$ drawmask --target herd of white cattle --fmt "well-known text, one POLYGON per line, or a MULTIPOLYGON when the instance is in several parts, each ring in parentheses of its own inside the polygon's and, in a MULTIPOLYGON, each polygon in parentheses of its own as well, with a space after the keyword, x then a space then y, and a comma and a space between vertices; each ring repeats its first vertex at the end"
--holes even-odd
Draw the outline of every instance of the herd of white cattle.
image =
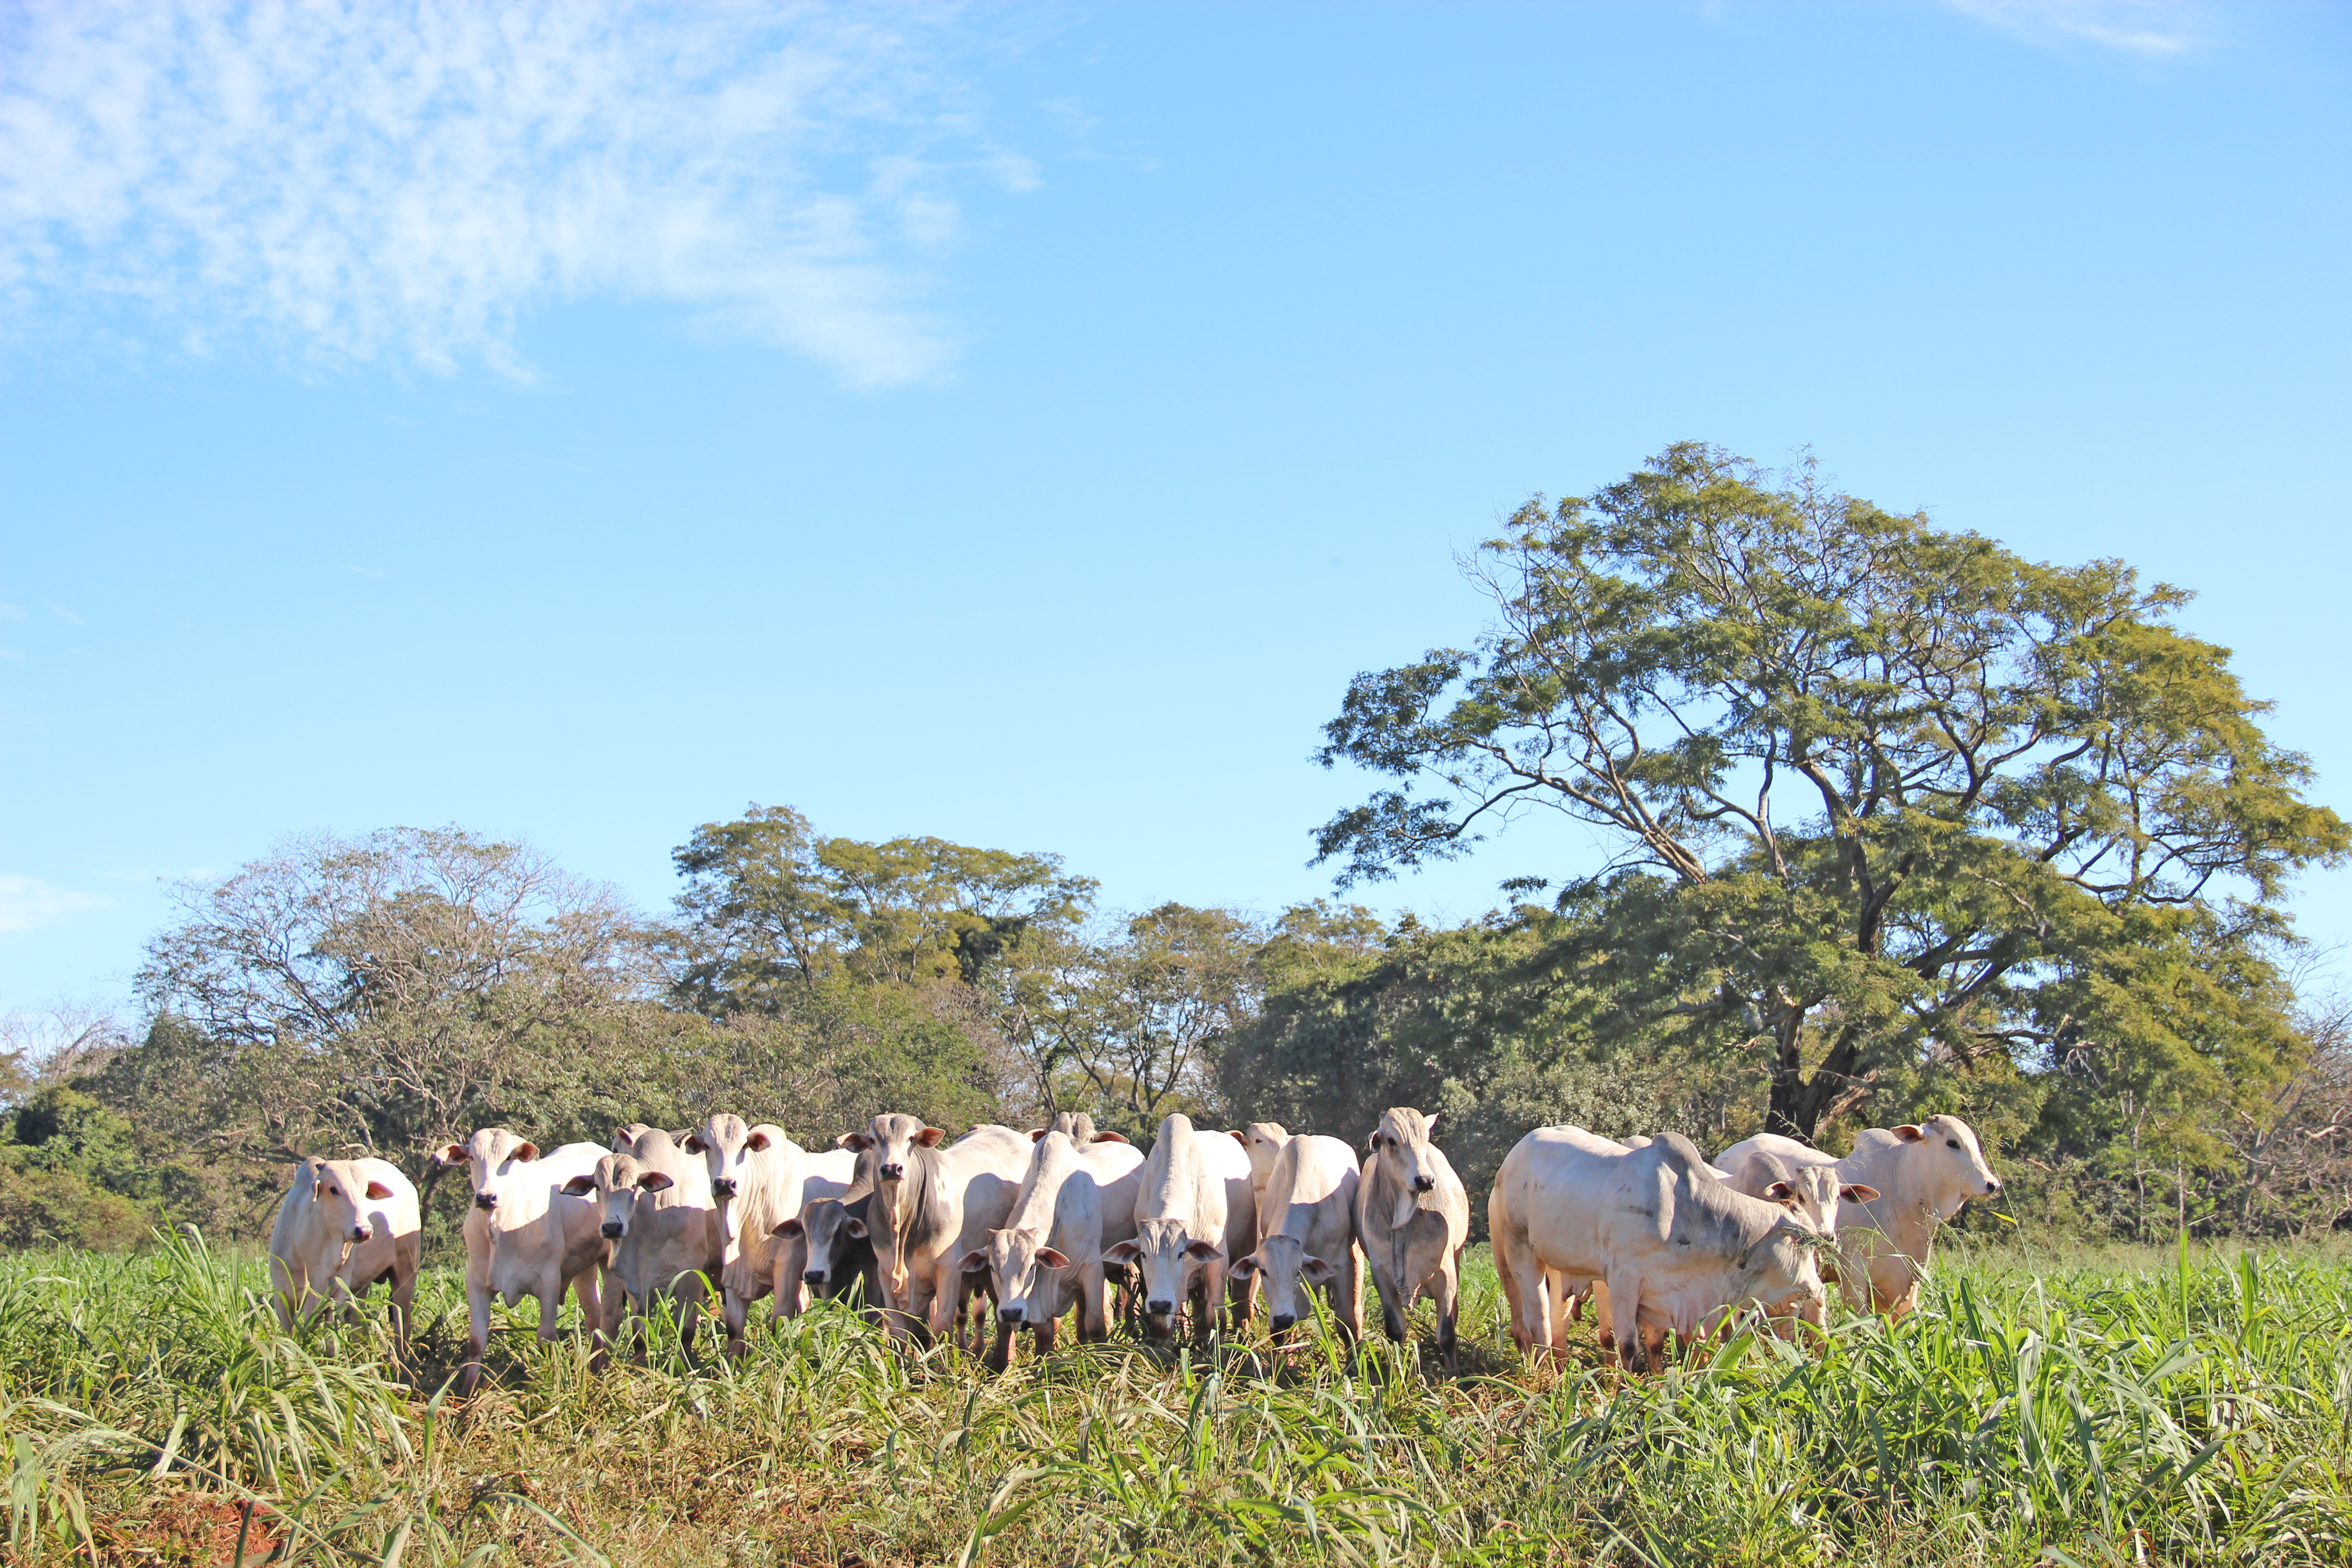
MULTIPOLYGON (((540 1337, 553 1340, 567 1291, 599 1348, 652 1312, 673 1313, 688 1347, 715 1289, 731 1353, 741 1352, 751 1307, 769 1297, 779 1318, 853 1291, 896 1334, 928 1342, 971 1325, 972 1349, 1001 1371, 1023 1329, 1045 1351, 1072 1310, 1082 1340, 1109 1335, 1111 1276, 1152 1338, 1249 1321, 1259 1292, 1277 1334, 1312 1312, 1306 1292, 1319 1290, 1349 1342, 1362 1335, 1362 1270, 1369 1268, 1391 1338, 1405 1339, 1407 1310, 1424 1295, 1436 1305, 1436 1349, 1454 1370, 1460 1261, 1471 1221, 1468 1194, 1433 1138, 1438 1118, 1401 1107, 1384 1112, 1364 1148, 1260 1121, 1231 1133, 1199 1131, 1181 1113, 1165 1119, 1149 1156, 1079 1113, 1027 1133, 988 1123, 954 1141, 913 1115, 882 1114, 823 1152, 803 1149, 777 1126, 718 1113, 689 1131, 624 1126, 609 1148, 582 1142, 545 1152, 505 1129, 488 1128, 433 1156, 471 1178, 465 1232, 470 1334, 462 1387, 478 1381, 493 1300, 538 1301, 540 1337)), ((1493 1252, 1522 1349, 1557 1353, 1570 1320, 1591 1300, 1605 1354, 1646 1371, 1668 1333, 1696 1342, 1744 1314, 1822 1323, 1830 1278, 1856 1310, 1901 1314, 1914 1306, 1935 1230, 1970 1200, 2000 1193, 1973 1131, 1956 1116, 1864 1131, 1843 1161, 1781 1136, 1757 1135, 1706 1159, 1679 1134, 1615 1142, 1569 1125, 1529 1131, 1497 1170, 1487 1209, 1493 1252)), ((284 1321, 389 1282, 395 1334, 404 1353, 422 1235, 415 1186, 387 1161, 310 1159, 298 1169, 270 1240, 272 1280, 284 1321)))

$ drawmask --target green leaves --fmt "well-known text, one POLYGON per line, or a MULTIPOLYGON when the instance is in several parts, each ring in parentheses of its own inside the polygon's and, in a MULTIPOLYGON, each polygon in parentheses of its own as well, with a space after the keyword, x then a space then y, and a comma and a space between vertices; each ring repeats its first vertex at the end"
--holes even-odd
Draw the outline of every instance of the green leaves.
POLYGON ((1990 1053, 2038 1068, 2061 1042, 2138 1040, 2149 1000, 2081 1010, 2051 1005, 2120 944, 2155 941, 2179 962, 2219 960, 2262 992, 2257 950, 2283 929, 2261 913, 2216 947, 2210 921, 2235 898, 2260 912, 2297 868, 2341 858, 2352 839, 2339 816, 2303 797, 2308 764, 2269 742, 2222 650, 2169 624, 2187 595, 2111 560, 2058 568, 1825 489, 1810 466, 1779 479, 1717 449, 1685 443, 1591 497, 1521 507, 1473 570, 1498 611, 1475 653, 1439 648, 1413 664, 1355 678, 1318 757, 1397 778, 1318 831, 1318 860, 1339 859, 1341 884, 1458 854, 1529 809, 1550 809, 1601 832, 1612 858, 1602 877, 1571 884, 1560 905, 1583 918, 1579 951, 1615 997, 1624 1034, 1690 1028, 1709 1018, 1719 1047, 1768 1037, 1773 1049, 1772 1126, 1803 1134, 1871 1093, 1875 1072, 1928 1058, 1971 1063, 1990 1053), (2200 912, 2183 923, 2139 918, 2166 909, 2200 912))

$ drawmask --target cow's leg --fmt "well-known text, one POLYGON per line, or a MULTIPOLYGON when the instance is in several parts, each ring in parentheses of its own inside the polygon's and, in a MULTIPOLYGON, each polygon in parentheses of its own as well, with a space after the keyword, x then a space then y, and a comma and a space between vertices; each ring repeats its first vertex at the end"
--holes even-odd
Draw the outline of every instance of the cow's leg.
POLYGON ((1407 1312, 1413 1296, 1408 1280, 1390 1279, 1388 1270, 1371 1263, 1368 1253, 1367 1265, 1381 1305, 1383 1332, 1391 1342, 1404 1343, 1408 1336, 1407 1312))
POLYGON ((412 1310, 418 1261, 413 1257, 396 1260, 390 1295, 390 1314, 394 1335, 396 1355, 404 1363, 409 1359, 412 1310))
POLYGON ((1497 1268, 1511 1310, 1511 1332, 1523 1353, 1545 1354, 1555 1345, 1549 1285, 1552 1277, 1536 1257, 1529 1238, 1510 1229, 1507 1221, 1495 1226, 1492 1233, 1497 1268))
POLYGON ((1627 1368, 1637 1374, 1650 1371, 1647 1343, 1639 1322, 1640 1280, 1627 1270, 1618 1269, 1602 1283, 1608 1290, 1610 1328, 1627 1368))
POLYGON ((1351 1239, 1339 1266, 1338 1277, 1329 1285, 1329 1300, 1342 1336, 1351 1352, 1363 1337, 1362 1259, 1351 1239))
POLYGON ((721 1288, 721 1314, 727 1335, 726 1353, 732 1357, 739 1357, 745 1353, 749 1303, 732 1288, 721 1288))
POLYGON ((1238 1336, 1245 1331, 1254 1316, 1257 1288, 1256 1273, 1234 1276, 1227 1264, 1218 1264, 1226 1282, 1225 1290, 1230 1331, 1238 1336))
POLYGON ((1105 1267, 1098 1261, 1081 1267, 1077 1281, 1078 1334, 1081 1342, 1101 1342, 1109 1337, 1107 1300, 1107 1279, 1105 1267))
POLYGON ((1048 1355, 1055 1350, 1058 1336, 1060 1321, 1059 1318, 1048 1318, 1034 1325, 1034 1348, 1040 1356, 1048 1355))
POLYGON ((466 1363, 461 1373, 460 1394, 471 1394, 482 1377, 490 1315, 490 1289, 487 1277, 477 1277, 470 1269, 466 1282, 469 1327, 466 1363))
POLYGON ((1459 1293, 1459 1253, 1448 1253, 1431 1282, 1430 1293, 1434 1299, 1437 1314, 1436 1345, 1447 1375, 1459 1375, 1457 1334, 1459 1293))

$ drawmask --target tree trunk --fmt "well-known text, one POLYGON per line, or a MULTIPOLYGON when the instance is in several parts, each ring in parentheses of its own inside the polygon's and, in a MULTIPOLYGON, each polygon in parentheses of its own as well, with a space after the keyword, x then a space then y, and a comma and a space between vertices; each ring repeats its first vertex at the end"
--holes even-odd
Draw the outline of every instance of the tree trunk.
POLYGON ((1842 1036, 1809 1079, 1801 1076, 1792 1029, 1784 1036, 1777 1056, 1767 1110, 1766 1131, 1813 1144, 1818 1125, 1830 1105, 1854 1083, 1854 1069, 1859 1066, 1860 1047, 1852 1035, 1842 1036))

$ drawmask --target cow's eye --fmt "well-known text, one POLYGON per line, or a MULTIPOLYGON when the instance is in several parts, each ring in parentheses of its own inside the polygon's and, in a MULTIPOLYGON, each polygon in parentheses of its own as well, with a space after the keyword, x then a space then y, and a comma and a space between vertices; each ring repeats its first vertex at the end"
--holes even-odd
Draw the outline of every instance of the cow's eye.
POLYGON ((1948 1147, 1957 1150, 1960 1147, 1956 1139, 1948 1139, 1948 1147))

